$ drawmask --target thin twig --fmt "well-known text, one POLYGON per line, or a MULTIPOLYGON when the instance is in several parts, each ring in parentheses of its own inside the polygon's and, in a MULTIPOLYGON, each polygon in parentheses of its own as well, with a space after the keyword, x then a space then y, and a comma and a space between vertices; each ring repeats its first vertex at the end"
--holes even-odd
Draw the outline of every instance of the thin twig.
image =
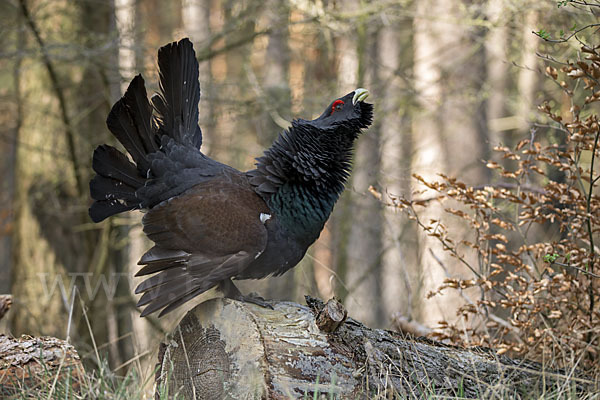
POLYGON ((569 40, 578 33, 589 28, 594 27, 600 26, 600 23, 596 23, 594 24, 589 24, 581 28, 574 31, 573 33, 566 37, 559 39, 552 39, 545 37, 543 37, 540 33, 533 31, 531 32, 534 34, 539 37, 545 41, 552 43, 563 43, 568 41, 569 40))
POLYGON ((587 271, 583 268, 567 264, 556 262, 552 262, 551 264, 560 266, 562 267, 574 269, 586 275, 588 275, 595 278, 600 278, 600 275, 587 271))

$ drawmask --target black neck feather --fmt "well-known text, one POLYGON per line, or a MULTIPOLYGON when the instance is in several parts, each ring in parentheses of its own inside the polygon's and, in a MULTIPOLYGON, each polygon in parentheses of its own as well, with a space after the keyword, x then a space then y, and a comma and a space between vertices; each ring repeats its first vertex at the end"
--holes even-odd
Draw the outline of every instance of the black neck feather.
POLYGON ((255 187, 257 193, 267 200, 285 184, 301 186, 316 196, 322 194, 339 196, 350 173, 353 143, 360 131, 352 132, 340 126, 328 129, 321 129, 313 124, 312 121, 294 120, 289 130, 282 132, 270 148, 266 150, 263 156, 258 158, 255 170, 249 171, 250 181, 255 187))

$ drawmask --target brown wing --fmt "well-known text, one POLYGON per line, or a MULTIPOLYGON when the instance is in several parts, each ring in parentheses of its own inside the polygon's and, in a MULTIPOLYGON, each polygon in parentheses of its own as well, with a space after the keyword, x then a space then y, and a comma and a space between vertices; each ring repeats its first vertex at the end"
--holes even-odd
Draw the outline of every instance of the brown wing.
POLYGON ((164 202, 150 210, 143 218, 144 233, 157 244, 141 258, 139 264, 145 265, 136 275, 157 274, 141 283, 136 289, 136 293, 144 293, 137 306, 147 305, 142 314, 144 316, 165 307, 160 316, 214 286, 220 281, 237 275, 265 250, 267 239, 267 232, 260 215, 270 213, 265 203, 247 184, 240 176, 222 176, 198 185, 181 195, 164 202))

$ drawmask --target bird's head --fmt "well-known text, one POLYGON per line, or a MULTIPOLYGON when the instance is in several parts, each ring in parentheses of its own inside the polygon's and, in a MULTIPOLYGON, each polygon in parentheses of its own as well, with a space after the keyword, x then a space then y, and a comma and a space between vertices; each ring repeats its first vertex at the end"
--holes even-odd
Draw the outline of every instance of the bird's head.
POLYGON ((321 130, 329 132, 341 129, 355 137, 360 133, 361 129, 368 127, 372 123, 373 111, 373 105, 363 101, 369 96, 369 91, 363 88, 358 88, 344 96, 335 100, 328 105, 323 113, 317 118, 309 122, 321 130))

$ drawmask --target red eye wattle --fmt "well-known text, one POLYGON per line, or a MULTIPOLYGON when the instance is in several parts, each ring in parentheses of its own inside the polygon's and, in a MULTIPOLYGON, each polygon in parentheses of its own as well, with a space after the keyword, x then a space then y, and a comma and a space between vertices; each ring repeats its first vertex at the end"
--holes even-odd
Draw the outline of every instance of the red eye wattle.
POLYGON ((344 103, 343 101, 338 99, 339 100, 334 101, 331 108, 331 115, 336 111, 342 110, 344 103))

